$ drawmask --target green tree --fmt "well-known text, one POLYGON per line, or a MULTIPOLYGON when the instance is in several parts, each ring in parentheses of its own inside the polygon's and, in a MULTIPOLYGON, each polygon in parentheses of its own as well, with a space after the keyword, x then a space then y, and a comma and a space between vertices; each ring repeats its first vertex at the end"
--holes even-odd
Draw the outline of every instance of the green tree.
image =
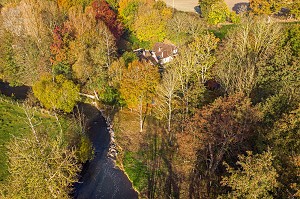
POLYGON ((253 155, 252 152, 248 151, 247 156, 243 155, 239 155, 239 160, 236 164, 241 168, 236 170, 227 164, 225 164, 230 175, 227 177, 223 177, 222 181, 222 185, 231 187, 232 191, 228 195, 222 198, 242 198, 246 199, 261 198, 273 198, 270 192, 279 185, 276 179, 278 175, 272 163, 274 158, 271 152, 266 152, 259 154, 253 155))
POLYGON ((77 159, 75 148, 69 148, 63 144, 60 136, 58 136, 52 140, 47 135, 46 130, 39 132, 34 131, 24 138, 15 138, 8 144, 9 170, 10 174, 7 185, 4 186, 3 194, 3 198, 70 198, 70 194, 72 190, 72 184, 78 180, 77 174, 81 169, 77 159))
POLYGON ((215 25, 219 23, 225 22, 229 16, 229 14, 230 14, 226 4, 225 4, 224 0, 199 0, 199 4, 201 12, 201 16, 205 18, 210 24, 214 24, 215 25))
POLYGON ((71 112, 76 103, 79 99, 79 87, 74 84, 71 80, 67 80, 64 76, 60 75, 57 76, 53 78, 51 76, 47 76, 43 77, 33 85, 33 92, 35 96, 42 104, 44 106, 48 109, 57 110, 57 109, 62 110, 66 112, 71 112))
POLYGON ((132 24, 133 26, 135 16, 138 10, 140 4, 138 0, 120 0, 119 3, 119 5, 118 12, 121 18, 123 23, 125 24, 125 26, 131 30, 132 30, 132 24))
POLYGON ((0 47, 0 51, 2 52, 0 55, 0 72, 1 78, 2 80, 10 82, 11 85, 16 85, 21 84, 20 80, 19 79, 19 72, 20 70, 16 62, 15 57, 15 53, 12 47, 13 39, 13 35, 10 33, 6 31, 2 31, 1 38, 2 43, 0 47))
POLYGON ((133 26, 133 29, 136 34, 138 39, 142 41, 148 41, 151 43, 160 42, 164 40, 166 36, 166 29, 167 19, 171 16, 165 16, 163 15, 164 11, 160 11, 155 9, 147 8, 142 8, 139 12, 133 26))
POLYGON ((299 181, 299 175, 300 141, 300 103, 297 109, 292 111, 288 114, 284 114, 280 119, 276 121, 272 130, 266 136, 269 143, 272 148, 273 154, 277 156, 276 161, 274 161, 274 165, 278 171, 279 176, 278 179, 281 185, 279 188, 278 195, 279 197, 283 198, 296 194, 299 189, 300 184, 299 181))
POLYGON ((207 17, 208 23, 211 24, 215 25, 226 21, 230 14, 228 10, 227 6, 224 1, 220 1, 215 4, 211 5, 209 13, 207 17))
POLYGON ((268 15, 273 14, 279 12, 283 5, 284 1, 282 0, 250 0, 250 8, 251 8, 253 13, 258 14, 266 14, 268 15))

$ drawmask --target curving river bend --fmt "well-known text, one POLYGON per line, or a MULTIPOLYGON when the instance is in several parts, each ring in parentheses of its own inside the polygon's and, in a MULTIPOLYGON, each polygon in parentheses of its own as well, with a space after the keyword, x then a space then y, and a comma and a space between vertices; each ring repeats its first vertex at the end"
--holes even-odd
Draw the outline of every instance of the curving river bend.
MULTIPOLYGON (((108 154, 111 143, 111 135, 106 122, 100 111, 88 104, 80 104, 80 108, 86 117, 89 118, 88 132, 87 132, 95 150, 95 158, 85 165, 81 176, 80 182, 75 184, 74 198, 79 199, 134 199, 138 198, 138 193, 133 189, 132 184, 122 170, 115 166, 115 161, 108 154)), ((7 83, 0 81, 0 94, 3 94, 7 96, 14 96, 14 98, 23 100, 27 98, 27 94, 30 89, 31 88, 26 86, 12 87, 7 83)))
POLYGON ((93 144, 95 151, 95 155, 94 159, 89 162, 83 172, 84 173, 80 182, 75 185, 75 192, 74 197, 78 199, 133 199, 138 198, 138 193, 133 189, 132 184, 129 180, 127 176, 116 166, 114 161, 108 154, 109 149, 111 140, 111 136, 105 120, 102 116, 100 112, 98 112, 97 116, 91 121, 89 126, 88 135, 93 144))

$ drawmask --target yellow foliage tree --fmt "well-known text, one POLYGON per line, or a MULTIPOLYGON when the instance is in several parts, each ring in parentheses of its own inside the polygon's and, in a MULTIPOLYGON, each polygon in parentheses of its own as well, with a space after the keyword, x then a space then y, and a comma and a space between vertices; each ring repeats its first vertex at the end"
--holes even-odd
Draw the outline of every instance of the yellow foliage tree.
POLYGON ((140 131, 144 130, 143 129, 143 125, 144 115, 147 114, 147 107, 152 101, 156 92, 156 89, 159 82, 159 74, 157 68, 149 64, 142 62, 137 61, 133 61, 133 62, 129 64, 127 70, 123 70, 122 79, 120 83, 120 90, 121 96, 125 101, 128 107, 128 108, 136 110, 139 116, 140 126, 140 131))

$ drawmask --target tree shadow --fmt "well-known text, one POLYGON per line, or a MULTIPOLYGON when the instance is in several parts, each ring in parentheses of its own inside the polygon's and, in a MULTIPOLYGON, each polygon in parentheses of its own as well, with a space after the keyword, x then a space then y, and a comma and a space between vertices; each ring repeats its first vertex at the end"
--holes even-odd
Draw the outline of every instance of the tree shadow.
POLYGON ((6 96, 10 97, 14 97, 15 99, 24 100, 26 99, 28 94, 30 90, 30 87, 25 85, 13 87, 8 84, 10 83, 0 81, 0 94, 6 95, 6 96))
POLYGON ((200 6, 195 6, 194 9, 196 13, 200 14, 201 11, 200 6))
POLYGON ((241 2, 236 4, 235 4, 233 8, 231 9, 234 11, 238 14, 244 12, 249 11, 250 9, 250 3, 245 2, 241 2))

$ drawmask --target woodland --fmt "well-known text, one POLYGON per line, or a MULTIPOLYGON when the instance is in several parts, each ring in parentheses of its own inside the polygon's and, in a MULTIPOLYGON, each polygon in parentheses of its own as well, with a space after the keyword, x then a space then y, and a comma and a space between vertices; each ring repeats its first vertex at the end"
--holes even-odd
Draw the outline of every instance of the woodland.
POLYGON ((25 100, 17 100, 15 96, 0 96, 0 198, 72 198, 73 184, 78 181, 83 163, 93 158, 93 150, 90 141, 86 135, 85 120, 78 111, 78 104, 87 103, 98 108, 112 122, 115 133, 118 153, 116 164, 126 172, 140 198, 242 198, 300 198, 300 22, 300 0, 250 0, 250 8, 242 7, 236 12, 230 11, 223 0, 199 0, 201 14, 183 12, 167 7, 163 1, 147 0, 0 0, 0 80, 12 86, 28 86, 30 90, 25 100), (176 45, 178 53, 171 62, 161 65, 142 60, 133 51, 137 49, 150 49, 158 42, 176 45))

